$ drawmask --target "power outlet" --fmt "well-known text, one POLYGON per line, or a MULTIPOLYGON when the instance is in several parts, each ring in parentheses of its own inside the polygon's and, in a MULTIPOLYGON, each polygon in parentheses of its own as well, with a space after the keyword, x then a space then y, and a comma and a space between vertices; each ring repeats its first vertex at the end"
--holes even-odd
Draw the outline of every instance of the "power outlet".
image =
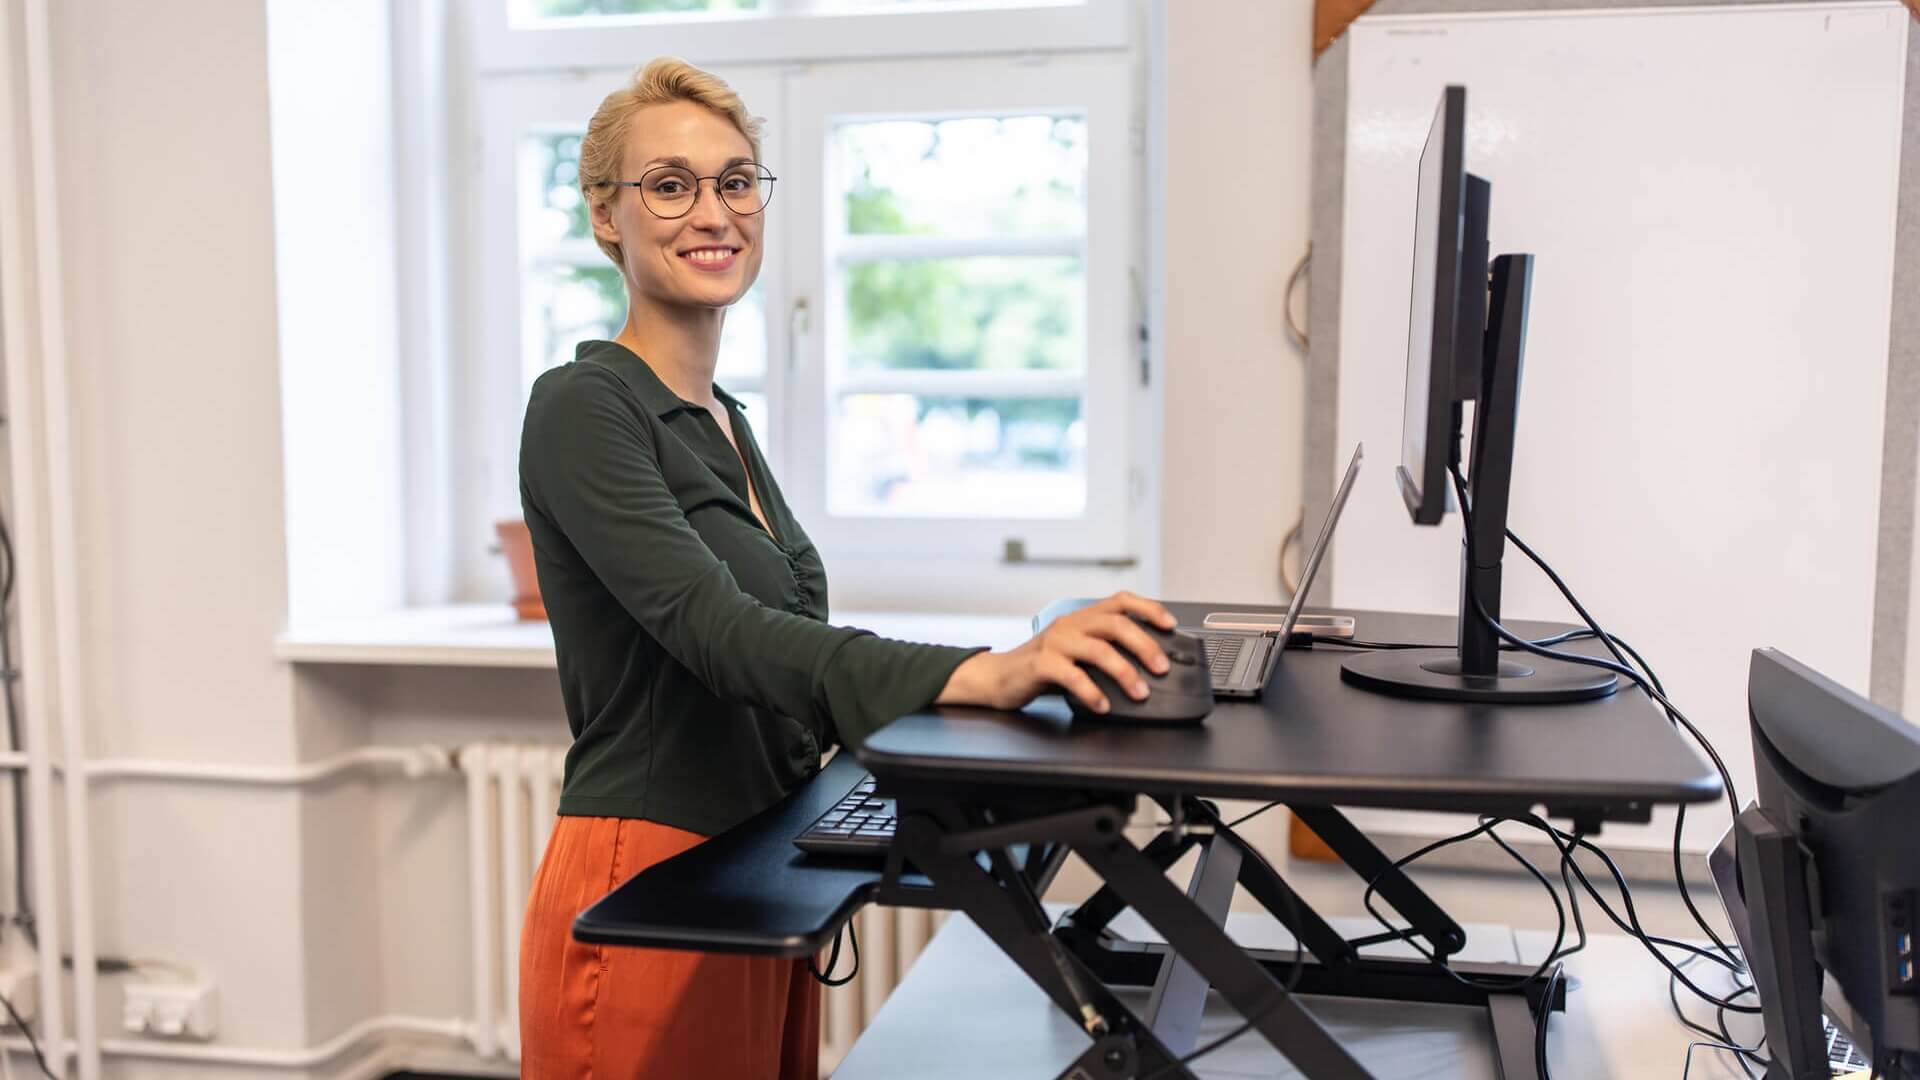
POLYGON ((123 1009, 123 1028, 132 1033, 171 1038, 211 1039, 215 1034, 217 1023, 217 992, 209 982, 130 982, 126 987, 123 1009))
MULTIPOLYGON (((4 998, 11 1006, 21 1022, 30 1023, 35 1019, 37 1011, 37 969, 26 965, 19 965, 0 970, 0 998, 4 998)), ((11 1017, 0 1014, 0 1027, 12 1027, 14 1023, 11 1017)))

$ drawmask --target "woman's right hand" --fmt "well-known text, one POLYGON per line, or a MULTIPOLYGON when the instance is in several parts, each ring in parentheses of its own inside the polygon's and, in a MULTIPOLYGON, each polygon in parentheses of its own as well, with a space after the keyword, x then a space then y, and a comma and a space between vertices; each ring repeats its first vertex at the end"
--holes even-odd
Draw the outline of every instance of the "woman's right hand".
POLYGON ((1137 701, 1146 698, 1149 689, 1138 668, 1162 675, 1170 668, 1166 656, 1154 639, 1135 622, 1135 618, 1169 631, 1177 625, 1174 616, 1158 602, 1121 591, 1082 609, 1058 617, 1023 645, 1009 651, 974 654, 955 669, 934 705, 964 704, 1016 710, 1042 694, 1064 689, 1098 714, 1109 711, 1109 701, 1079 664, 1097 667, 1137 701), (1120 650, 1124 648, 1140 661, 1138 666, 1120 650))

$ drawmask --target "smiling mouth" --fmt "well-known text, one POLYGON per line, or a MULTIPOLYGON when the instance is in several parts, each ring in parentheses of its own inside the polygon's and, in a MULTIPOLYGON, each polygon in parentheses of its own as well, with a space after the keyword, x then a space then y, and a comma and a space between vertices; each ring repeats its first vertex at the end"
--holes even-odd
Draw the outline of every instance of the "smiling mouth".
POLYGON ((714 267, 723 266, 731 262, 740 249, 730 247, 703 247, 680 252, 680 256, 697 265, 714 267))

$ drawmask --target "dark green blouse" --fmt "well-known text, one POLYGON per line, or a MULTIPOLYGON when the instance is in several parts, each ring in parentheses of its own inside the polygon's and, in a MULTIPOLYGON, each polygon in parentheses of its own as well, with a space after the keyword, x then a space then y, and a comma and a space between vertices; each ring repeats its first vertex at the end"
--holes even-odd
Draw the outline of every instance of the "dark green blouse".
POLYGON ((532 386, 520 454, 521 495, 542 594, 554 635, 562 695, 572 735, 560 807, 563 815, 642 818, 711 836, 768 806, 817 769, 822 748, 839 741, 855 745, 880 725, 932 702, 960 662, 976 650, 893 641, 828 624, 827 582, 819 555, 783 499, 736 400, 716 386, 741 451, 735 451, 707 409, 680 399, 633 352, 614 342, 581 343, 574 361, 546 372, 532 386), (772 535, 750 510, 743 455, 772 535))

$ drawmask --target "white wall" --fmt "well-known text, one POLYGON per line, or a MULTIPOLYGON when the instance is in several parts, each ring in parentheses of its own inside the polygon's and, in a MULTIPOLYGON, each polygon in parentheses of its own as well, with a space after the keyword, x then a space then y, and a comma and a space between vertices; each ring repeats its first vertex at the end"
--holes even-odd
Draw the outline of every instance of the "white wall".
POLYGON ((1287 337, 1282 306, 1287 277, 1307 246, 1311 140, 1310 3, 1306 0, 1169 0, 1167 6, 1165 277, 1162 593, 1172 598, 1272 602, 1283 597, 1278 571, 1280 540, 1297 518, 1301 501, 1304 362, 1287 337), (1250 186, 1235 178, 1248 172, 1262 179, 1250 186))
MULTIPOLYGON (((260 5, 203 0, 164 4, 73 0, 51 5, 52 69, 71 387, 89 752, 98 755, 257 761, 288 760, 296 746, 291 673, 270 652, 285 611, 286 584, 264 8, 260 5)), ((299 1046, 308 1040, 300 897, 302 848, 295 795, 138 783, 108 787, 93 800, 97 924, 102 954, 158 956, 211 974, 222 990, 222 1036, 243 1044, 299 1046)), ((112 1076, 206 1076, 204 1066, 110 1065, 112 1076)), ((100 1028, 118 1032, 118 992, 109 988, 99 1003, 100 1028)))

